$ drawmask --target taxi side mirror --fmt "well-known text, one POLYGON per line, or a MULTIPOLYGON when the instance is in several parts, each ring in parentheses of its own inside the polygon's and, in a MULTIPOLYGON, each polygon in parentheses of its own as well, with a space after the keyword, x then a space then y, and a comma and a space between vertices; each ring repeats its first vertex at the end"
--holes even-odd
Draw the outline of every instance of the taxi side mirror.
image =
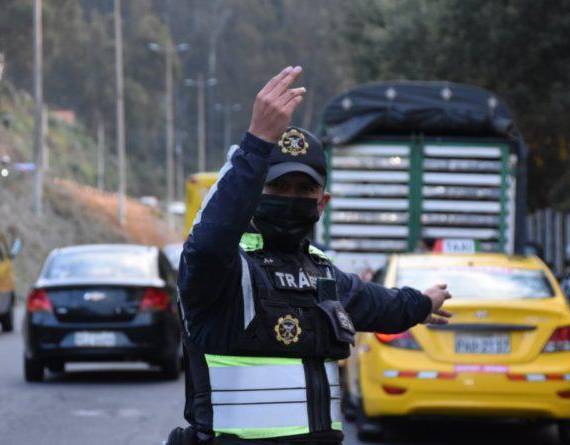
POLYGON ((10 258, 12 259, 14 258, 21 252, 22 248, 22 242, 20 238, 16 238, 14 241, 10 250, 10 258))

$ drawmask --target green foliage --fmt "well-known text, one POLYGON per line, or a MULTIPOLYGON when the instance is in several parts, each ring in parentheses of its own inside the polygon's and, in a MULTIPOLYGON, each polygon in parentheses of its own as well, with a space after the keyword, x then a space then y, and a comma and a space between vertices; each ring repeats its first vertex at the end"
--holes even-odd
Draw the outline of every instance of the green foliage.
POLYGON ((349 19, 346 31, 359 81, 397 78, 431 80, 436 79, 475 84, 496 92, 509 103, 531 148, 533 165, 530 186, 533 206, 544 205, 548 199, 559 202, 562 196, 546 194, 563 175, 569 176, 565 181, 570 184, 570 174, 564 172, 564 167, 559 156, 561 139, 567 142, 570 130, 567 125, 570 115, 570 93, 566 87, 570 81, 570 3, 551 0, 437 0, 433 1, 397 0, 357 0, 345 9, 349 19))

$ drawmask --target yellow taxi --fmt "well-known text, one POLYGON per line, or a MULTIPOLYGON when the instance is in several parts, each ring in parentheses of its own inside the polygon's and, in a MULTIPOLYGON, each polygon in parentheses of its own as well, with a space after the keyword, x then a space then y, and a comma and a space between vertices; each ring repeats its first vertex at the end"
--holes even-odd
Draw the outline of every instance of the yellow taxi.
POLYGON ((16 238, 10 247, 7 237, 0 231, 0 324, 4 332, 9 332, 13 330, 14 307, 16 302, 15 287, 15 283, 12 266, 12 260, 19 252, 21 245, 20 240, 16 238))
POLYGON ((424 290, 438 283, 446 283, 453 297, 444 307, 454 314, 448 325, 419 325, 401 334, 362 333, 358 335, 354 350, 345 367, 345 406, 348 412, 355 414, 360 438, 381 434, 392 425, 411 419, 431 416, 472 418, 489 417, 522 418, 558 422, 562 443, 570 443, 570 310, 569 303, 548 267, 539 258, 480 253, 462 254, 439 253, 395 255, 389 260, 382 281, 388 287, 409 286, 424 290))
POLYGON ((186 183, 186 210, 185 219, 184 238, 187 236, 191 228, 195 217, 200 209, 202 201, 209 191, 212 185, 216 182, 218 174, 217 172, 199 172, 190 176, 186 183))

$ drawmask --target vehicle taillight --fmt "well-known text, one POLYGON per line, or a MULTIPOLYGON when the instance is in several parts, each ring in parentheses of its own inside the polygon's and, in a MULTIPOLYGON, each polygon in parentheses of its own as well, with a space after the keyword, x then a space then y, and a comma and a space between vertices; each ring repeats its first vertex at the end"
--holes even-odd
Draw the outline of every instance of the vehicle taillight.
POLYGON ((376 338, 382 343, 389 346, 403 349, 416 350, 421 350, 421 347, 416 340, 410 331, 406 331, 398 334, 389 334, 375 333, 376 338))
POLYGON ((140 305, 140 310, 165 310, 169 308, 170 304, 170 299, 168 294, 163 290, 155 288, 147 288, 144 293, 140 305))
POLYGON ((555 330, 546 344, 542 352, 555 352, 570 351, 570 325, 565 327, 561 327, 555 330))
POLYGON ((27 302, 27 311, 32 312, 52 312, 53 310, 52 304, 48 296, 46 291, 43 289, 35 289, 28 295, 27 302))

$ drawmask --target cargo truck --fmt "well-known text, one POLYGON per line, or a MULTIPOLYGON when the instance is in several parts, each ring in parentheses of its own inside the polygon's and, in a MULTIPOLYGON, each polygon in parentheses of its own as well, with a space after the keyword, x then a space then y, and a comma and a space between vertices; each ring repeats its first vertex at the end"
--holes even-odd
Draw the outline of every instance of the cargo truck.
POLYGON ((494 93, 474 86, 447 82, 400 82, 372 83, 358 86, 336 97, 325 107, 319 130, 329 154, 329 175, 328 188, 332 195, 331 203, 317 229, 317 240, 331 248, 335 253, 335 262, 342 269, 349 271, 377 270, 383 266, 389 253, 423 251, 439 239, 455 240, 458 247, 471 243, 482 251, 511 253, 522 253, 525 245, 526 177, 527 149, 507 107, 494 93))

